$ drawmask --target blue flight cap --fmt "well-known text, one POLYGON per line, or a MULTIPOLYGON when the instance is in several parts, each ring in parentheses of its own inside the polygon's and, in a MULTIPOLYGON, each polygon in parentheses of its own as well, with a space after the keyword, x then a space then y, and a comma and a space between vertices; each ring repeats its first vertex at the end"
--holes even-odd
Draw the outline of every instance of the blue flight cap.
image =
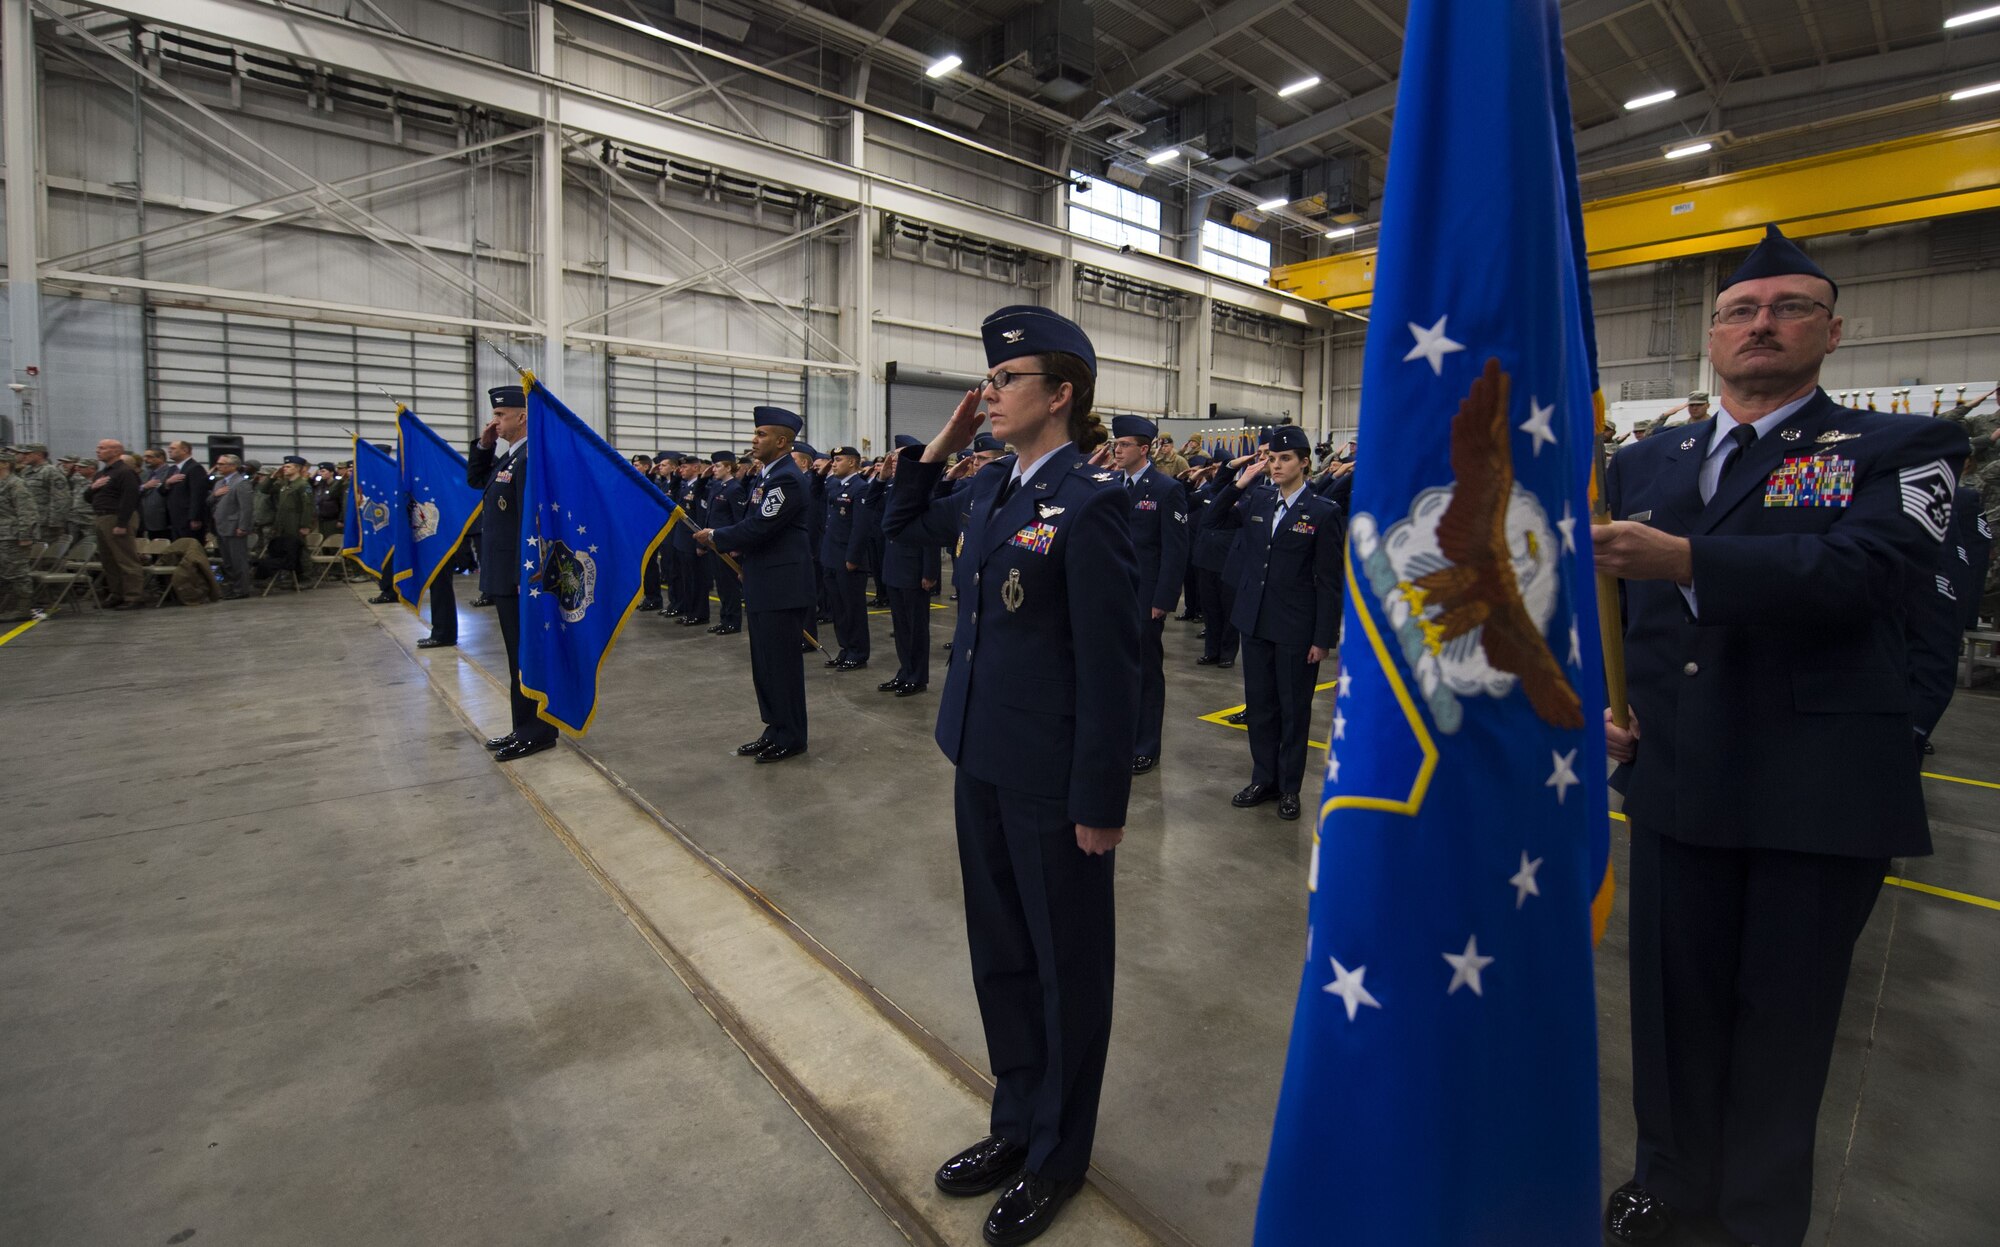
POLYGON ((1718 288, 1718 293, 1744 281, 1782 275, 1805 275, 1827 281, 1837 297, 1837 285, 1795 243, 1780 232, 1776 224, 1767 224, 1766 235, 1733 273, 1723 279, 1718 288))
POLYGON ((1273 439, 1273 428, 1266 427, 1260 430, 1256 437, 1256 444, 1259 446, 1266 446, 1271 444, 1273 439))
POLYGON ((1047 309, 1030 305, 1014 305, 1002 308, 988 316, 980 326, 989 368, 1022 356, 1059 352, 1076 355, 1084 361, 1093 377, 1097 374, 1097 357, 1089 338, 1075 322, 1047 309))
POLYGON ((665 461, 671 452, 664 450, 657 450, 653 456, 654 461, 665 461))
POLYGON ((496 410, 505 407, 518 408, 527 406, 524 388, 518 385, 492 387, 488 392, 491 406, 496 410))
POLYGON ((1269 430, 1268 445, 1272 452, 1287 451, 1294 451, 1307 456, 1311 454, 1311 443, 1304 430, 1298 425, 1282 425, 1269 430))
POLYGON ((283 462, 289 464, 301 467, 309 466, 308 462, 304 457, 296 455, 284 456, 283 462))
POLYGON ((657 462, 666 462, 678 464, 682 457, 681 452, 669 450, 663 451, 655 457, 657 462))
POLYGON ((1003 453, 1005 449, 1004 443, 991 433, 981 432, 975 436, 969 449, 975 453, 1003 453))
POLYGON ((755 425, 784 427, 796 434, 802 431, 803 425, 802 419, 791 411, 773 406, 758 406, 753 409, 753 420, 755 425))
POLYGON ((1210 457, 1198 453, 1188 457, 1187 461, 1190 467, 1198 468, 1208 466, 1211 462, 1210 457))
POLYGON ((737 459, 733 452, 728 450, 720 450, 712 453, 710 457, 710 463, 720 463, 735 464, 737 459))
POLYGON ((1156 423, 1137 416, 1120 415, 1112 417, 1110 430, 1113 438, 1136 437, 1150 441, 1158 436, 1158 429, 1156 423))
POLYGON ((833 448, 828 453, 828 457, 851 456, 859 459, 860 451, 853 446, 841 445, 833 448))
POLYGON ((896 434, 893 439, 893 448, 898 450, 908 448, 919 447, 925 444, 919 439, 909 434, 896 434))
POLYGON ((810 459, 817 459, 822 457, 819 451, 807 443, 800 441, 795 441, 791 449, 795 453, 803 453, 810 459))

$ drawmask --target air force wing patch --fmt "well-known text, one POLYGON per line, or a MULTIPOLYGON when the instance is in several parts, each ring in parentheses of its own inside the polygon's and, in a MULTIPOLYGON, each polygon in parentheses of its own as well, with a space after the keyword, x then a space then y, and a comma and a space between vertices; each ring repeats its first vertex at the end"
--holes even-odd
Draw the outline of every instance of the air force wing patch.
POLYGON ((1936 541, 1942 541, 1948 528, 1956 482, 1952 471, 1944 461, 1940 460, 1900 470, 1899 481, 1903 510, 1936 541))
POLYGON ((766 492, 759 509, 761 516, 767 519, 774 518, 779 514, 784 502, 784 491, 782 487, 772 487, 766 492))

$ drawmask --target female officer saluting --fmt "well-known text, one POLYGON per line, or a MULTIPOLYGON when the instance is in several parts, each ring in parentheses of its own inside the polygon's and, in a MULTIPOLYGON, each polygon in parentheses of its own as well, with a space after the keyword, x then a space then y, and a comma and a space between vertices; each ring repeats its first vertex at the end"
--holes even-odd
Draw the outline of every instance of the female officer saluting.
POLYGON ((990 1136, 943 1163, 935 1182, 948 1195, 975 1195, 1006 1186, 984 1224, 987 1243, 1010 1247, 1038 1236, 1082 1183, 1090 1156, 1110 1030, 1114 961, 1113 850, 1123 837, 1139 696, 1137 578, 1126 496, 1111 472, 1087 464, 1082 453, 1104 440, 1104 426, 1091 412, 1097 358, 1076 324, 1043 308, 1018 306, 994 312, 981 326, 990 372, 926 448, 902 450, 887 468, 896 475, 883 523, 885 535, 956 543, 962 601, 935 736, 956 769, 955 810, 973 975, 996 1086, 990 1136), (947 458, 967 447, 988 414, 996 435, 1017 448, 973 476, 969 520, 959 529, 962 496, 932 497, 947 458))

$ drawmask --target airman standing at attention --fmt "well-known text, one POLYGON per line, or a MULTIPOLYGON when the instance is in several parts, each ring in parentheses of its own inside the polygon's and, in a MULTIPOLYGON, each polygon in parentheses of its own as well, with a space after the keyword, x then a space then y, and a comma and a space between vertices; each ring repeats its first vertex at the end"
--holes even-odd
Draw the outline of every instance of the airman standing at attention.
POLYGON ((753 411, 752 457, 761 465, 741 520, 721 528, 703 528, 692 535, 701 548, 729 553, 740 562, 749 623, 752 678, 764 730, 759 737, 738 747, 735 753, 773 764, 805 753, 808 743, 807 712, 801 642, 811 620, 815 594, 809 538, 811 504, 809 482, 792 457, 793 442, 803 423, 794 412, 762 405, 753 411))
POLYGON ((15 447, 15 474, 27 488, 36 506, 38 517, 37 540, 54 544, 66 536, 69 529, 73 496, 69 479, 64 472, 49 462, 46 444, 27 443, 15 447))
POLYGON ((519 662, 521 544, 520 527, 528 464, 526 396, 522 387, 515 385, 489 389, 493 415, 468 453, 467 484, 482 491, 482 545, 480 555, 480 591, 493 600, 508 661, 511 731, 485 743, 499 761, 513 761, 552 748, 558 741, 557 727, 539 717, 535 703, 521 690, 519 662), (497 442, 504 438, 509 446, 505 454, 497 454, 497 442))
POLYGON ((0 625, 41 617, 32 608, 34 584, 27 557, 28 548, 37 540, 40 529, 39 517, 31 490, 15 473, 16 453, 9 449, 0 449, 0 625))
POLYGON ((838 653, 825 665, 841 672, 867 667, 871 651, 867 616, 865 556, 866 528, 859 518, 869 481, 861 474, 859 452, 851 446, 834 447, 825 483, 825 525, 818 552, 839 645, 838 653))
POLYGON ((1180 596, 1189 554, 1189 504, 1182 484, 1153 465, 1150 454, 1158 433, 1156 424, 1141 417, 1120 415, 1110 421, 1112 464, 1118 471, 1131 508, 1130 529, 1139 572, 1138 602, 1141 644, 1139 659, 1142 679, 1137 738, 1131 768, 1134 775, 1147 773, 1157 765, 1162 747, 1165 691, 1163 640, 1164 622, 1180 596))
MULTIPOLYGON (((749 487, 737 478, 737 457, 730 450, 712 452, 704 521, 709 528, 729 527, 744 518, 748 505, 749 487)), ((743 592, 739 574, 713 550, 703 550, 720 603, 720 622, 706 629, 712 634, 732 635, 742 630, 743 592)))

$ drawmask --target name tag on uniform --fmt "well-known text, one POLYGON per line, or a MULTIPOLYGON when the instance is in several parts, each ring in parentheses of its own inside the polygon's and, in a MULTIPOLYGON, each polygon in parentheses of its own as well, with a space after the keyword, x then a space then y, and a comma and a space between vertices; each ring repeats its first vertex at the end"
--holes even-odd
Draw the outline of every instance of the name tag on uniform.
POLYGON ((1844 507, 1853 502, 1855 461, 1834 456, 1815 456, 1798 458, 1786 458, 1767 480, 1764 505, 1770 507, 1829 506, 1844 507))
POLYGON ((1021 529, 1009 538, 1009 544, 1041 554, 1048 554, 1057 530, 1053 523, 1037 522, 1021 529))
POLYGON ((1158 511, 1158 501, 1151 499, 1140 499, 1134 503, 1134 509, 1142 511, 1158 511))
POLYGON ((1316 526, 1307 520, 1299 520, 1290 526, 1289 531, 1300 534, 1311 535, 1316 533, 1316 526))

